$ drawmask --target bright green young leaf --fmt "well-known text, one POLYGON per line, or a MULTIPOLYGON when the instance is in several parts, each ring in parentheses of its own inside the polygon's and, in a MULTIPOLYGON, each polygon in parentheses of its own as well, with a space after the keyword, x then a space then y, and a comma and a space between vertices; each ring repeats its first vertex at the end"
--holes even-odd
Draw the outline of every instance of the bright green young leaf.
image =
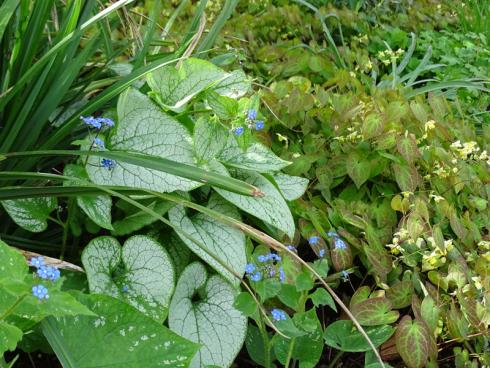
POLYGON ((10 200, 0 201, 6 211, 17 225, 31 232, 41 232, 47 229, 47 220, 51 212, 56 208, 57 204, 56 198, 50 197, 41 197, 37 198, 33 198, 10 200))
POLYGON ((215 85, 229 77, 230 75, 210 62, 201 59, 189 58, 184 61, 180 67, 168 66, 160 68, 148 75, 147 81, 150 87, 157 96, 158 101, 167 108, 175 111, 179 111, 194 97, 201 92, 214 85, 215 85))
POLYGON ((167 310, 174 287, 175 279, 173 265, 167 252, 162 246, 150 237, 140 235, 136 235, 127 240, 122 248, 115 238, 104 236, 92 240, 83 251, 82 262, 86 271, 91 293, 105 294, 115 297, 133 306, 145 314, 160 322, 164 320, 167 314, 167 310))
POLYGON ((201 119, 196 124, 194 130, 194 150, 199 160, 207 162, 217 157, 224 148, 230 133, 220 124, 217 122, 201 119))
MULTIPOLYGON (((339 350, 347 352, 363 352, 371 350, 371 348, 365 338, 361 334, 350 320, 339 320, 330 324, 326 329, 324 335, 325 342, 327 345, 339 350)), ((364 328, 373 343, 377 347, 389 339, 395 331, 393 327, 386 325, 371 327, 364 328)))
MULTIPOLYGON (((122 219, 114 222, 112 225, 114 229, 111 234, 115 236, 127 235, 139 230, 144 227, 153 223, 158 220, 158 219, 144 211, 139 211, 134 213, 133 213, 122 219)), ((165 201, 156 201, 146 206, 148 208, 162 216, 175 204, 165 201)))
POLYGON ((346 169, 349 176, 354 182, 357 188, 359 189, 363 183, 364 183, 369 179, 370 175, 371 165, 369 161, 353 151, 347 158, 346 165, 346 169))
MULTIPOLYGON (((184 206, 175 206, 169 212, 169 218, 172 223, 183 231, 183 233, 177 232, 181 239, 191 250, 223 276, 234 286, 238 286, 241 281, 215 259, 209 253, 218 259, 241 277, 243 275, 246 263, 245 242, 245 236, 240 230, 215 220, 205 214, 199 213, 191 217, 187 217, 184 206), (201 243, 205 248, 205 250, 184 235, 189 235, 201 243)), ((207 207, 222 214, 236 219, 240 219, 239 213, 234 207, 217 195, 215 194, 210 197, 207 207)))
POLYGON ((242 293, 238 294, 233 305, 237 310, 241 312, 245 315, 250 317, 254 315, 257 311, 258 310, 257 305, 257 304, 251 295, 247 292, 240 292, 242 293))
POLYGON ((178 281, 169 311, 169 325, 171 329, 180 335, 194 342, 202 344, 202 346, 190 364, 190 368, 197 368, 207 365, 216 365, 222 367, 229 367, 240 350, 245 339, 247 318, 233 307, 236 291, 221 276, 215 275, 208 277, 206 270, 200 263, 192 263, 184 271, 178 281))
POLYGON ((386 291, 386 295, 387 299, 389 299, 392 304, 392 308, 397 309, 405 308, 411 304, 413 291, 413 286, 412 281, 407 280, 403 281, 397 283, 393 285, 386 291))
POLYGON ((172 368, 187 367, 198 348, 197 345, 175 334, 161 324, 146 316, 130 306, 106 295, 88 295, 77 293, 76 298, 94 312, 98 316, 81 316, 56 318, 48 318, 42 322, 43 331, 49 342, 63 366, 72 368, 107 367, 123 366, 130 368, 139 368, 143 366, 148 368, 167 367, 172 368))
POLYGON ((15 326, 4 321, 0 320, 0 357, 3 357, 4 352, 9 351, 14 351, 18 343, 21 339, 24 333, 20 329, 15 326))
POLYGON ((262 302, 268 299, 275 297, 280 292, 281 286, 280 281, 275 278, 267 278, 260 281, 255 284, 255 290, 259 296, 262 302))
MULTIPOLYGON (((224 198, 246 212, 277 228, 285 233, 291 238, 294 236, 295 226, 292 215, 287 204, 279 192, 270 181, 261 175, 254 172, 242 170, 233 170, 232 172, 234 177, 255 186, 265 194, 263 197, 248 197, 217 188, 214 189, 224 198)), ((229 175, 226 169, 217 162, 212 162, 212 169, 217 172, 224 175, 229 175)))
POLYGON ((362 326, 374 326, 393 323, 398 319, 399 315, 398 311, 391 311, 392 306, 391 303, 388 299, 381 297, 376 298, 370 298, 353 305, 352 310, 351 310, 354 316, 362 326))
POLYGON ((409 368, 423 368, 427 362, 429 356, 430 340, 430 333, 424 323, 419 321, 412 321, 411 316, 404 316, 398 325, 395 337, 397 351, 409 368))
POLYGON ((235 99, 225 96, 223 96, 212 90, 208 90, 206 93, 206 100, 209 106, 218 117, 220 119, 225 120, 229 120, 233 119, 236 115, 238 111, 238 103, 235 99))
POLYGON ((284 198, 288 201, 292 201, 301 197, 305 192, 307 188, 308 184, 308 179, 300 177, 287 175, 279 172, 272 174, 272 176, 284 198))
POLYGON ((440 313, 440 309, 435 302, 430 296, 426 296, 421 304, 421 317, 426 323, 429 328, 432 332, 435 332, 438 326, 439 315, 440 313))
POLYGON ((221 153, 218 159, 225 165, 247 170, 251 170, 263 173, 271 171, 278 171, 291 164, 290 162, 283 160, 277 156, 268 148, 260 143, 255 143, 249 146, 245 152, 239 147, 234 137, 230 135, 227 145, 221 153))
MULTIPOLYGON (((115 133, 110 138, 110 142, 106 144, 109 149, 113 150, 137 152, 169 159, 181 163, 195 165, 192 139, 188 131, 177 121, 170 116, 164 113, 145 95, 134 89, 129 89, 118 98, 118 122, 115 133)), ((101 166, 101 157, 90 156, 86 169, 90 178, 94 183, 104 185, 116 185, 143 188, 163 192, 171 192, 177 190, 187 191, 199 187, 199 183, 159 171, 121 162, 116 162, 115 168, 109 169, 101 166)))
POLYGON ((252 360, 261 366, 271 366, 274 356, 273 350, 271 348, 271 353, 268 360, 269 360, 268 365, 266 362, 266 355, 263 336, 260 331, 255 325, 249 324, 248 326, 246 339, 245 341, 246 349, 248 353, 252 360))
POLYGON ((334 301, 331 295, 323 288, 318 288, 317 290, 308 297, 310 297, 314 305, 317 307, 324 305, 327 305, 335 311, 337 311, 337 309, 334 301))
POLYGON ((302 297, 302 293, 297 291, 295 285, 292 285, 287 283, 283 283, 279 292, 278 295, 279 300, 286 305, 291 308, 295 310, 297 310, 299 306, 300 298, 302 297))
MULTIPOLYGON (((76 199, 78 205, 92 221, 101 227, 109 230, 113 230, 112 223, 112 218, 111 214, 112 200, 109 195, 85 195, 83 196, 77 196, 76 199)), ((88 176, 84 168, 80 166, 70 164, 65 167, 63 175, 83 179, 88 181, 88 176)), ((80 182, 69 180, 63 182, 64 185, 73 185, 80 184, 80 182)))
POLYGON ((4 278, 10 280, 23 281, 28 271, 28 266, 26 261, 23 255, 18 251, 10 247, 4 242, 0 240, 0 258, 1 262, 0 269, 0 280, 4 278))

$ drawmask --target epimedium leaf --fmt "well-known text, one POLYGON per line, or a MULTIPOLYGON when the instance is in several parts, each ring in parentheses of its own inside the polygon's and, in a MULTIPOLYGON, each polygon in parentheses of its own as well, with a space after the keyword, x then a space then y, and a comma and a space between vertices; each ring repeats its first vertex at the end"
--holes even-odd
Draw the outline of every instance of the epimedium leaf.
POLYGON ((28 271, 28 266, 26 261, 24 257, 20 252, 9 246, 4 242, 0 239, 0 258, 1 262, 0 269, 0 280, 5 279, 12 281, 23 281, 28 271))
MULTIPOLYGON (((346 352, 364 352, 372 349, 366 340, 350 320, 339 320, 330 324, 326 329, 324 335, 325 342, 327 345, 339 350, 346 352)), ((383 326, 369 327, 364 328, 373 343, 376 347, 382 344, 390 338, 395 331, 395 328, 387 325, 381 325, 383 326)))
POLYGON ((219 123, 203 119, 199 119, 194 128, 194 148, 197 158, 202 161, 207 162, 218 156, 225 146, 229 135, 229 132, 219 123))
POLYGON ((364 158, 362 158, 358 153, 353 152, 347 157, 346 164, 346 169, 349 176, 354 182, 358 189, 368 180, 370 176, 371 166, 370 162, 364 158))
MULTIPOLYGON (((107 147, 113 150, 136 152, 168 159, 193 166, 195 162, 192 139, 188 131, 176 120, 163 112, 145 95, 134 89, 130 88, 120 95, 118 102, 118 122, 115 133, 111 135, 107 147)), ((102 167, 100 157, 90 156, 86 167, 88 175, 94 183, 104 185, 116 185, 143 188, 163 192, 171 192, 177 190, 188 191, 201 185, 200 183, 159 171, 117 161, 112 169, 102 167)))
POLYGON ((397 309, 405 308, 411 304, 413 291, 413 285, 412 281, 406 280, 397 283, 391 286, 386 292, 386 296, 392 304, 392 308, 397 309))
POLYGON ((391 303, 388 299, 381 297, 376 297, 367 299, 353 305, 351 312, 361 325, 366 326, 374 326, 393 323, 399 318, 399 312, 390 310, 392 309, 391 303))
MULTIPOLYGON (((183 242, 197 255, 235 286, 239 286, 240 280, 216 260, 207 253, 209 252, 220 260, 236 273, 241 276, 243 275, 246 263, 245 242, 245 236, 240 230, 220 222, 204 214, 199 213, 191 217, 187 216, 183 206, 175 206, 169 212, 169 218, 171 222, 183 231, 183 233, 176 231, 183 242), (204 250, 190 239, 185 236, 185 234, 189 235, 207 248, 204 250)), ((240 219, 240 215, 236 208, 214 193, 210 198, 207 207, 222 214, 236 219, 240 219)))
MULTIPOLYGON (((116 236, 127 235, 141 229, 146 226, 151 224, 159 220, 154 216, 144 211, 138 211, 127 216, 120 220, 116 221, 112 224, 113 228, 112 235, 116 236)), ((175 204, 167 201, 161 201, 159 200, 147 205, 147 209, 148 208, 162 216, 175 204)))
POLYGON ((95 312, 98 316, 84 316, 49 318, 42 322, 43 332, 64 367, 78 368, 123 366, 128 368, 147 367, 187 367, 190 361, 198 349, 197 345, 177 335, 161 324, 146 316, 133 307, 107 295, 87 295, 78 292, 74 294, 79 301, 95 312))
POLYGON ((32 198, 9 200, 0 201, 5 210, 16 224, 26 230, 37 233, 46 230, 47 226, 47 220, 50 214, 57 206, 57 199, 53 197, 40 197, 36 198, 32 198))
POLYGON ((0 356, 3 356, 4 352, 9 351, 14 351, 16 347, 18 342, 22 339, 23 334, 22 330, 12 324, 0 320, 0 356))
POLYGON ((131 305, 157 321, 162 322, 166 317, 170 300, 174 287, 175 279, 173 265, 167 252, 160 244, 148 236, 138 235, 128 238, 122 248, 115 238, 104 236, 93 239, 82 252, 82 262, 86 271, 91 293, 106 294, 115 297, 131 305))
POLYGON ((168 109, 175 111, 179 111, 194 97, 201 92, 214 85, 216 85, 230 76, 229 74, 208 61, 195 58, 190 58, 183 61, 179 67, 171 66, 167 66, 158 69, 148 75, 147 80, 148 84, 156 95, 159 102, 168 109))
MULTIPOLYGON (((242 210, 277 228, 285 233, 291 238, 294 236, 295 226, 293 218, 288 206, 284 199, 272 183, 263 176, 255 172, 237 169, 232 171, 233 177, 244 181, 258 188, 264 193, 264 197, 249 197, 230 192, 216 187, 214 189, 224 198, 235 205, 242 210)), ((220 164, 215 161, 210 165, 214 171, 224 175, 229 175, 228 171, 220 164)))
POLYGON ((251 170, 263 173, 271 171, 278 171, 291 164, 291 162, 283 160, 277 156, 268 148, 260 143, 255 143, 250 145, 245 152, 239 147, 234 137, 230 135, 227 145, 220 154, 218 158, 225 165, 237 168, 251 170))
MULTIPOLYGON (((91 220, 101 227, 109 230, 113 230, 111 213, 112 203, 112 198, 108 195, 82 195, 76 197, 77 204, 91 220)), ((81 166, 69 164, 64 168, 64 176, 74 177, 86 180, 89 179, 85 169, 81 166)), ((65 180, 62 185, 73 185, 82 184, 81 182, 73 180, 65 180)))
POLYGON ((247 319, 244 315, 233 307, 236 291, 221 276, 215 275, 208 277, 206 270, 202 264, 196 262, 189 265, 180 276, 170 305, 169 316, 169 325, 172 330, 185 338, 202 345, 199 351, 190 364, 190 368, 196 368, 207 365, 216 365, 222 367, 229 367, 240 350, 245 339, 247 319))
POLYGON ((429 354, 430 334, 425 324, 419 321, 412 321, 411 316, 404 316, 398 325, 395 337, 397 351, 409 368, 423 368, 427 362, 429 354))
POLYGON ((397 148, 398 152, 402 155, 405 160, 410 163, 413 163, 414 160, 420 156, 420 153, 417 146, 416 137, 412 134, 406 134, 397 140, 397 148))
POLYGON ((271 175, 278 187, 281 193, 287 201, 292 201, 297 199, 301 197, 305 192, 307 188, 309 180, 308 179, 296 176, 292 176, 278 172, 271 175))

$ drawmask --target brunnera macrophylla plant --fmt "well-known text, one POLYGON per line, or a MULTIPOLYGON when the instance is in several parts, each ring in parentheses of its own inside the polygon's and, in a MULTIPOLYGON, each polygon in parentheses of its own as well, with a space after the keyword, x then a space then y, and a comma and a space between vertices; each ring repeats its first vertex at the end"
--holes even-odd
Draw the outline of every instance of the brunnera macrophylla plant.
MULTIPOLYGON (((123 198, 115 203, 110 194, 79 195, 68 209, 75 212, 64 225, 79 232, 84 228, 94 234, 111 232, 112 236, 95 236, 84 248, 81 259, 86 274, 90 296, 74 293, 74 298, 98 315, 100 319, 59 319, 43 322, 43 332, 60 359, 60 351, 68 351, 69 359, 76 360, 82 355, 73 348, 81 338, 71 332, 71 328, 89 328, 91 323, 101 328, 100 335, 118 323, 113 314, 154 321, 143 328, 156 329, 154 333, 141 335, 139 344, 132 341, 128 351, 134 354, 130 361, 143 356, 152 345, 156 351, 149 356, 165 357, 165 349, 179 340, 183 347, 182 366, 230 366, 243 345, 247 329, 247 317, 233 306, 247 263, 247 238, 241 231, 208 215, 224 216, 238 222, 247 216, 260 228, 276 237, 294 238, 295 224, 287 202, 300 197, 306 189, 307 180, 285 174, 280 171, 291 163, 281 159, 255 137, 265 126, 256 97, 247 97, 251 83, 240 69, 229 73, 206 61, 192 58, 183 61, 181 65, 164 67, 148 75, 144 89, 129 88, 119 96, 116 111, 109 110, 102 117, 82 116, 80 124, 88 129, 86 138, 75 142, 85 154, 64 169, 64 185, 96 185, 102 188, 133 188, 148 194, 123 198), (117 151, 163 158, 241 180, 256 187, 261 196, 246 196, 204 183, 104 156, 117 151), (203 206, 206 212, 192 212, 182 205, 186 200, 203 206), (175 192, 173 202, 152 194, 175 192), (152 341, 155 334, 163 334, 167 340, 152 341), (116 300, 122 301, 124 306, 112 312, 116 300), (117 237, 139 232, 121 242, 117 237), (56 342, 60 332, 64 337, 61 343, 56 342), (167 225, 155 224, 159 218, 167 225), (182 338, 172 334, 162 323, 182 338), (220 338, 225 335, 229 337, 226 342, 220 338)), ((3 206, 18 225, 29 231, 40 232, 46 229, 59 200, 50 197, 2 201, 3 206)), ((107 347, 96 347, 97 339, 90 345, 108 357, 110 346, 130 335, 135 327, 126 325, 107 347)), ((34 290, 41 300, 51 293, 42 286, 34 290)), ((278 274, 284 282, 285 271, 278 269, 278 274)), ((168 359, 167 366, 177 366, 174 360, 168 359)), ((80 366, 90 364, 84 360, 80 366)))

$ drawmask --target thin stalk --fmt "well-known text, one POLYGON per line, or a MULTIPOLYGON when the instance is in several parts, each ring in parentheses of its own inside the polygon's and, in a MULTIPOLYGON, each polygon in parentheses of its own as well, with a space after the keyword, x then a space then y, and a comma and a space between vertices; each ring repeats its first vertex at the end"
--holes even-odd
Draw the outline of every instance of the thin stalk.
POLYGON ((28 294, 26 293, 24 294, 22 294, 20 298, 17 299, 15 303, 0 316, 0 320, 3 320, 11 314, 14 310, 23 300, 28 294))

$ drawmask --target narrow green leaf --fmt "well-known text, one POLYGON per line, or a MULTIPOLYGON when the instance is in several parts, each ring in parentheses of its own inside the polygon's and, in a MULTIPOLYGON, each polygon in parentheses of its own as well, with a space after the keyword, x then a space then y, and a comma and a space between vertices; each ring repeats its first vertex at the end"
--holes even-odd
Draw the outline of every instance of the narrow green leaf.
POLYGON ((5 30, 8 24, 10 19, 20 2, 20 0, 6 0, 2 5, 0 8, 0 39, 2 39, 5 30))

